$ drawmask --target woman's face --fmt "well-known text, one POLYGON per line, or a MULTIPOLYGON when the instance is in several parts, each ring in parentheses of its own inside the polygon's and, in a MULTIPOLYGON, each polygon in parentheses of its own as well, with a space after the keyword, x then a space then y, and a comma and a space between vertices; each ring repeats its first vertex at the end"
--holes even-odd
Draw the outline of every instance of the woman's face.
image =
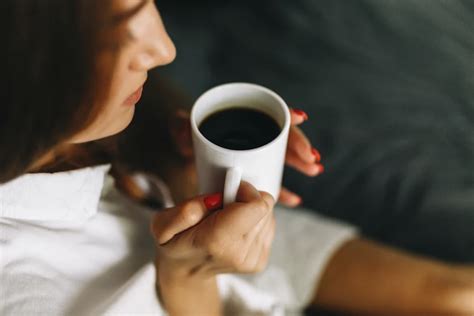
POLYGON ((108 42, 99 53, 97 61, 99 78, 98 82, 109 82, 102 87, 108 91, 98 91, 101 96, 99 106, 100 110, 92 123, 85 129, 73 136, 69 143, 81 143, 110 136, 119 132, 126 128, 132 120, 136 104, 140 98, 143 86, 147 78, 147 72, 155 67, 171 63, 176 55, 176 50, 165 29, 157 8, 152 0, 112 0, 112 14, 118 21, 109 32, 104 35, 103 42, 108 42), (119 18, 133 12, 138 9, 136 13, 123 19, 119 18), (104 81, 100 78, 108 78, 104 81))

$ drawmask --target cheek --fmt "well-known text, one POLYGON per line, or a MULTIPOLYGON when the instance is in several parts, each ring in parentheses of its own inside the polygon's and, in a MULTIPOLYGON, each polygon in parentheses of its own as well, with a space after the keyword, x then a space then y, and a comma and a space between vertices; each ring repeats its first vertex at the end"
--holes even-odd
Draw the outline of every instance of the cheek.
POLYGON ((107 93, 102 104, 103 110, 99 113, 97 123, 102 125, 102 131, 109 133, 117 133, 127 127, 132 119, 135 109, 135 105, 127 105, 123 102, 128 98, 139 81, 134 80, 133 75, 129 72, 125 58, 117 61, 107 86, 107 93))
POLYGON ((101 137, 111 136, 112 135, 118 133, 127 127, 130 123, 132 121, 135 110, 135 105, 125 105, 124 102, 127 98, 127 94, 130 89, 127 85, 127 77, 116 73, 113 78, 109 86, 109 92, 107 97, 102 104, 102 111, 97 115, 96 124, 96 130, 99 131, 101 137))
POLYGON ((107 54, 107 55, 101 58, 98 71, 99 75, 99 84, 97 93, 98 101, 109 110, 113 103, 118 103, 120 96, 121 85, 126 77, 126 70, 124 57, 120 55, 107 54))
POLYGON ((110 57, 104 66, 101 67, 101 80, 98 89, 98 99, 101 104, 105 112, 110 114, 115 113, 117 114, 127 112, 128 109, 123 104, 127 96, 127 92, 131 84, 129 81, 131 77, 128 67, 127 57, 125 53, 122 52, 114 57, 110 57))
POLYGON ((101 86, 103 90, 98 89, 98 95, 97 102, 100 109, 96 115, 93 122, 85 129, 74 137, 72 142, 77 143, 81 143, 99 139, 114 135, 122 131, 129 125, 133 118, 135 110, 135 106, 129 106, 123 105, 131 84, 127 82, 127 72, 125 67, 115 67, 114 71, 107 81, 101 81, 109 84, 103 83, 101 86))
POLYGON ((107 92, 104 96, 105 103, 112 107, 114 103, 117 111, 122 111, 127 109, 127 107, 124 103, 129 96, 143 83, 146 78, 146 73, 139 73, 135 72, 130 69, 131 58, 132 58, 133 47, 121 49, 120 53, 116 55, 114 61, 109 63, 110 65, 108 73, 109 77, 104 79, 103 81, 106 88, 107 92))

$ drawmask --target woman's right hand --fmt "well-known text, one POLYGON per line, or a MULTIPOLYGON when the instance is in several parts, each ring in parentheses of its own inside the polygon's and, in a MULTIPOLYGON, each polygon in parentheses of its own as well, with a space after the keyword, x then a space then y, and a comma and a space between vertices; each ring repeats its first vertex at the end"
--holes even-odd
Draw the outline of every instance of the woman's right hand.
POLYGON ((236 202, 229 205, 222 209, 222 195, 200 196, 158 213, 154 217, 151 224, 151 230, 154 236, 158 250, 157 263, 158 269, 162 268, 169 272, 185 277, 194 276, 210 277, 222 273, 254 273, 262 271, 267 264, 275 231, 275 221, 273 213, 274 201, 271 195, 265 192, 259 192, 250 183, 242 182, 237 195, 236 202))

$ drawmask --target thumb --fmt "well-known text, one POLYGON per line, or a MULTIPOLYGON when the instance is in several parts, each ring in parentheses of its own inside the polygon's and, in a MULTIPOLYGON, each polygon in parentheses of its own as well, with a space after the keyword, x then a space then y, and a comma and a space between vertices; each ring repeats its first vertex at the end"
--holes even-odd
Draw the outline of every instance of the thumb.
POLYGON ((171 240, 176 235, 196 225, 214 211, 222 207, 222 196, 221 192, 216 194, 201 196, 188 200, 174 207, 166 209, 154 215, 150 227, 152 234, 161 246, 171 240))

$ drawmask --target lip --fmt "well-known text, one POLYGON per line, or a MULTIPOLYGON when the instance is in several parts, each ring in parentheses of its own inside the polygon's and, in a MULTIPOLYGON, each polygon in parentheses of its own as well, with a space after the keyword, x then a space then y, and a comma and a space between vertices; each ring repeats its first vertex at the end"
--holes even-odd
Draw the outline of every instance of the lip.
POLYGON ((142 95, 143 89, 143 85, 142 85, 134 92, 124 101, 124 105, 127 106, 134 106, 140 99, 142 95))

